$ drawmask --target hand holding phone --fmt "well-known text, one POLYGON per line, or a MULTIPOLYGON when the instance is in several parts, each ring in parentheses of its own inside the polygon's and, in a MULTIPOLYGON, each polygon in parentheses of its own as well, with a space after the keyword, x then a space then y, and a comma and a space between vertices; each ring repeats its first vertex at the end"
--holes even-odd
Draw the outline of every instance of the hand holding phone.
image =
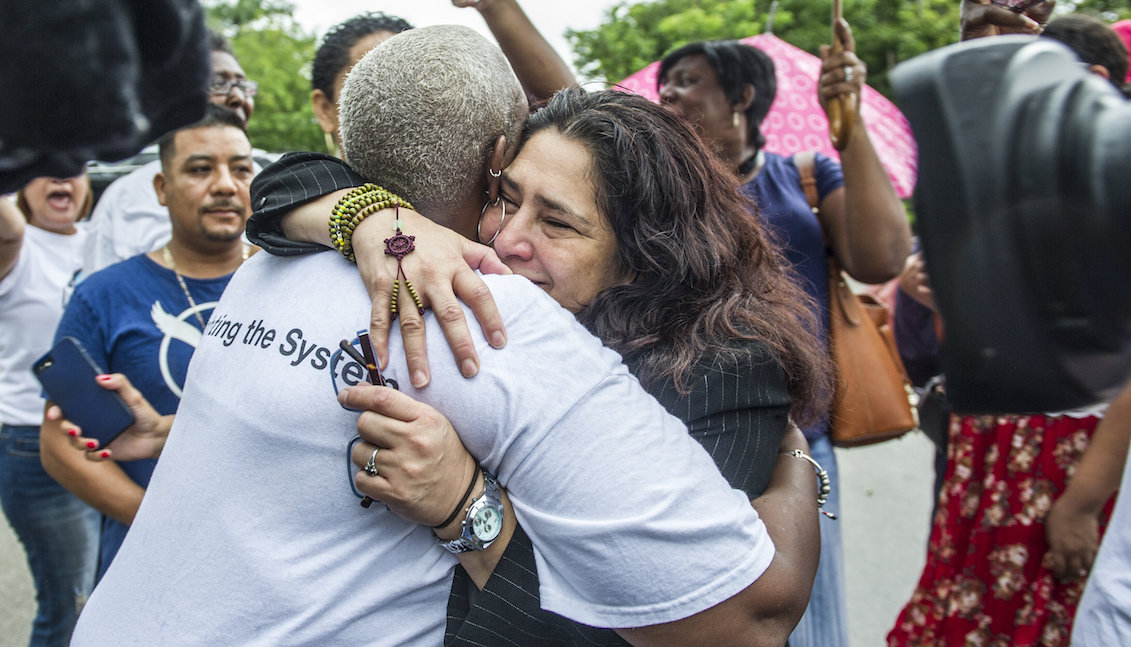
POLYGON ((32 371, 40 382, 51 401, 58 405, 67 419, 79 426, 85 437, 96 439, 103 448, 125 430, 134 425, 136 420, 134 415, 118 393, 103 388, 96 381, 98 376, 104 374, 75 337, 64 337, 52 349, 33 364, 32 371))

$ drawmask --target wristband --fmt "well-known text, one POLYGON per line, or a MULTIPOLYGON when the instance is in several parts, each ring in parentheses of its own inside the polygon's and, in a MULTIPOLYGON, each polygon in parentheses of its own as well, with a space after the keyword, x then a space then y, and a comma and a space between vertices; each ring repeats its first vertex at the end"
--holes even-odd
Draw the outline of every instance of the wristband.
POLYGON ((471 481, 462 497, 460 499, 456 507, 448 517, 443 522, 438 525, 432 526, 433 529, 440 529, 445 527, 452 523, 458 515, 464 509, 464 504, 470 495, 478 478, 481 469, 478 460, 475 460, 475 467, 471 481))
POLYGON ((352 232, 366 217, 383 209, 395 206, 401 206, 412 209, 412 205, 406 200, 379 186, 371 183, 367 183, 351 190, 338 201, 331 213, 328 224, 331 242, 347 261, 356 262, 352 246, 352 232))
POLYGON ((819 489, 817 499, 818 506, 820 513, 833 520, 837 518, 835 514, 824 510, 823 508, 827 501, 828 495, 831 491, 831 482, 828 473, 818 462, 805 452, 799 449, 780 452, 782 454, 792 456, 806 461, 812 465, 816 471, 819 483, 819 489))

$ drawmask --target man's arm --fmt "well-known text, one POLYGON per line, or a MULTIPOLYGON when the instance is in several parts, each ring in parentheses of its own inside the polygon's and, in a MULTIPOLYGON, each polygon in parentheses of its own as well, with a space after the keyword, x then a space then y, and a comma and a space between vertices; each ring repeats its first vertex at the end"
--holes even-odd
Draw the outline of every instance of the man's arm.
MULTIPOLYGON (((751 502, 768 525, 778 551, 767 575, 780 578, 797 597, 778 606, 781 614, 767 613, 756 620, 765 627, 758 631, 771 638, 790 632, 803 613, 808 599, 808 589, 791 589, 792 583, 812 581, 818 558, 819 543, 790 535, 790 528, 777 532, 771 524, 782 515, 788 521, 801 514, 811 521, 816 511, 814 499, 796 500, 796 485, 807 491, 816 480, 812 471, 800 470, 798 481, 790 483, 778 469, 778 480, 770 483, 777 465, 800 462, 796 457, 782 455, 778 452, 807 447, 798 431, 782 434, 779 425, 783 423, 791 402, 781 370, 767 357, 734 357, 727 353, 702 364, 708 367, 705 375, 696 374, 692 391, 682 396, 673 389, 657 387, 649 389, 666 409, 699 416, 687 422, 691 435, 699 439, 731 486, 758 498, 751 502), (735 391, 734 397, 717 398, 720 393, 735 391), (762 456, 764 447, 770 456, 762 456)), ((492 574, 485 584, 473 575, 473 582, 486 593, 467 601, 455 587, 449 607, 449 632, 461 645, 481 642, 496 618, 507 613, 504 609, 519 609, 517 631, 574 638, 582 634, 587 644, 619 644, 611 632, 575 623, 540 609, 537 568, 528 538, 508 544, 502 558, 483 556, 484 564, 474 565, 492 574)), ((800 533, 817 532, 815 521, 795 530, 800 533)), ((460 561, 470 571, 469 558, 460 561)))
MULTIPOLYGON (((750 502, 764 520, 777 549, 774 560, 762 576, 744 592, 715 607, 680 621, 647 627, 614 630, 633 645, 719 645, 730 644, 779 646, 785 643, 806 609, 814 580, 820 552, 815 473, 806 461, 783 454, 779 459, 766 494, 750 502)), ((490 576, 504 555, 499 545, 511 537, 514 528, 509 528, 486 552, 460 554, 460 561, 479 589, 501 591, 499 597, 522 585, 522 580, 502 581, 490 576)), ((532 554, 504 544, 507 558, 522 565, 521 570, 538 573, 532 554)), ((799 429, 793 427, 782 442, 781 451, 808 450, 808 445, 799 429)), ((548 624, 560 624, 560 616, 539 609, 525 611, 548 624)), ((489 611, 495 598, 481 595, 470 612, 474 614, 481 603, 489 611)), ((526 589, 524 599, 538 599, 537 587, 526 589)), ((598 630, 580 625, 581 632, 598 630)))

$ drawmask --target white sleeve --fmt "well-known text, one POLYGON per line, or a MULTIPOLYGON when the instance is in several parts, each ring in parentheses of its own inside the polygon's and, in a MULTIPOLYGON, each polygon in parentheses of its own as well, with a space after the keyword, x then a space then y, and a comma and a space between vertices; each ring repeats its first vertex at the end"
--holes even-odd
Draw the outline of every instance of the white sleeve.
POLYGON ((748 587, 768 566, 775 552, 770 537, 744 493, 731 488, 700 444, 640 386, 615 353, 605 348, 568 313, 535 288, 536 295, 523 291, 520 304, 492 278, 491 289, 507 318, 508 343, 503 352, 481 349, 482 367, 466 403, 444 406, 466 446, 506 486, 519 520, 535 546, 543 607, 580 622, 601 627, 643 626, 681 619, 720 603, 748 587), (496 400, 483 401, 484 394, 500 394, 496 400))
POLYGON ((83 251, 83 272, 86 277, 98 270, 136 255, 157 249, 168 241, 171 235, 171 226, 166 208, 158 202, 152 179, 160 170, 160 160, 155 160, 112 182, 100 197, 86 226, 87 236, 83 251))
POLYGON ((15 290, 16 286, 24 284, 28 270, 28 254, 25 248, 26 244, 26 237, 19 251, 15 262, 7 275, 0 277, 0 299, 10 294, 15 290))

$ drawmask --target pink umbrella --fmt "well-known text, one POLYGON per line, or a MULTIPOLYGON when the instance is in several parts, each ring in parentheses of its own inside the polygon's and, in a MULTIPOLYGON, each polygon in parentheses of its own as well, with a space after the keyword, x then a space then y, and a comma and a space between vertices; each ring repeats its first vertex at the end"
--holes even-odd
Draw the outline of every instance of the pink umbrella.
MULTIPOLYGON (((1112 24, 1111 27, 1116 33, 1131 53, 1131 20, 1122 20, 1112 24)), ((1131 69, 1129 69, 1124 82, 1131 83, 1131 69)))
MULTIPOLYGON (((827 118, 818 101, 817 84, 821 63, 819 58, 791 45, 771 34, 762 34, 740 40, 767 53, 775 63, 777 87, 775 100, 760 129, 766 139, 766 150, 786 155, 814 149, 839 160, 839 155, 830 142, 827 118)), ((875 90, 865 85, 861 102, 861 114, 878 155, 889 175, 898 194, 904 198, 910 197, 914 187, 917 167, 917 147, 908 122, 895 105, 875 90)), ((655 62, 620 82, 621 88, 658 102, 656 85, 660 62, 655 62)))

